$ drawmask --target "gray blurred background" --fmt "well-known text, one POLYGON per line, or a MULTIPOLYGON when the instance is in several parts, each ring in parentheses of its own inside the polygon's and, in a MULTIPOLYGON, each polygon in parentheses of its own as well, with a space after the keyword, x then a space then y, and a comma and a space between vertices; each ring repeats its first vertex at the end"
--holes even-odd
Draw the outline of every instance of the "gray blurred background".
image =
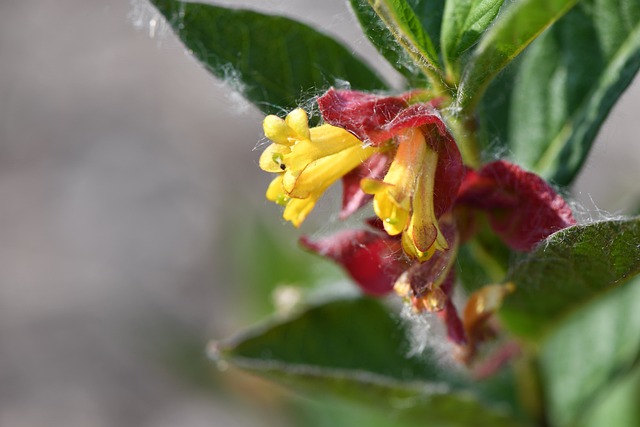
MULTIPOLYGON (((208 338, 229 336, 247 320, 237 313, 233 302, 248 296, 241 293, 229 254, 233 236, 258 218, 268 217, 278 233, 297 234, 278 219, 279 211, 262 199, 268 178, 258 171, 256 146, 261 138, 261 115, 186 55, 171 33, 147 25, 155 14, 141 1, 60 0, 55 2, 1 0, 0 5, 0 427, 201 426, 282 425, 277 411, 246 412, 238 401, 225 398, 226 391, 199 382, 202 370, 189 375, 191 365, 201 363, 207 369, 203 350, 208 338), (170 361, 176 344, 192 356, 180 371, 170 361)), ((576 187, 576 199, 594 218, 628 211, 640 201, 640 152, 638 148, 640 87, 637 81, 613 112, 576 187)), ((343 0, 319 1, 304 0, 254 1, 217 2, 236 5, 251 5, 314 23, 371 59, 373 64, 382 64, 358 30, 343 0)), ((248 386, 235 382, 231 387, 237 394, 251 394, 267 408, 269 398, 253 382, 248 386)))

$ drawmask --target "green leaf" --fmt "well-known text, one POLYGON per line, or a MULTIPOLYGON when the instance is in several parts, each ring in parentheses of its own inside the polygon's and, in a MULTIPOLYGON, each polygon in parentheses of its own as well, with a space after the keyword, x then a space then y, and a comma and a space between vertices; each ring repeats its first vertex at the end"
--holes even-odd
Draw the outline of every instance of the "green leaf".
POLYGON ((516 161, 561 185, 568 185, 573 180, 587 156, 598 131, 614 104, 632 80, 640 66, 640 3, 636 0, 585 0, 535 42, 525 56, 513 87, 508 142, 516 161))
POLYGON ((626 220, 606 221, 571 227, 554 234, 544 241, 509 273, 508 279, 516 285, 516 291, 505 299, 500 314, 505 326, 516 334, 529 339, 538 339, 559 325, 563 319, 573 311, 588 302, 601 296, 640 271, 640 218, 626 220))
MULTIPOLYGON (((419 65, 415 63, 411 56, 398 42, 393 34, 366 0, 349 0, 363 31, 380 54, 398 71, 404 76, 411 87, 420 87, 425 85, 427 79, 419 65)), ((428 40, 438 40, 440 29, 440 23, 444 7, 444 0, 407 0, 419 20, 428 40)), ((439 46, 431 44, 437 57, 439 46)))
POLYGON ((440 62, 432 40, 407 0, 368 0, 369 7, 363 1, 351 0, 352 5, 365 32, 376 47, 388 60, 412 82, 416 80, 416 70, 420 70, 422 74, 428 78, 430 83, 433 88, 440 91, 444 90, 444 78, 441 71, 440 62), (397 45, 404 49, 404 54, 397 50, 397 45), (411 62, 407 64, 406 57, 410 58, 411 62), (392 37, 395 42, 395 47, 392 43, 392 37), (386 27, 387 31, 382 29, 386 27))
MULTIPOLYGON (((589 409, 608 398, 614 383, 621 378, 626 377, 640 356, 640 311, 637 306, 640 302, 640 277, 616 288, 601 298, 575 311, 545 341, 541 351, 541 370, 546 388, 545 393, 550 418, 554 425, 575 425, 577 421, 590 419, 589 409)), ((609 421, 601 424, 590 423, 590 425, 638 425, 638 423, 617 423, 609 421)), ((636 367, 635 391, 640 385, 638 374, 640 370, 636 367)), ((640 414, 637 410, 638 394, 635 394, 635 409, 636 419, 640 414)), ((599 413, 609 412, 609 416, 614 415, 605 409, 601 409, 599 413)))
POLYGON ((505 157, 509 151, 509 120, 511 112, 511 106, 513 86, 521 61, 529 54, 527 49, 523 54, 514 59, 488 86, 477 107, 477 116, 479 121, 478 140, 485 161, 491 161, 498 157, 505 157))
MULTIPOLYGON (((420 21, 422 26, 431 39, 431 40, 436 42, 440 40, 441 28, 446 0, 407 0, 407 2, 412 8, 420 21)), ((434 48, 438 56, 441 52, 441 48, 439 43, 434 43, 434 48)))
POLYGON ((474 45, 496 17, 504 0, 450 0, 446 2, 442 26, 441 41, 445 63, 447 68, 447 74, 457 76, 458 72, 457 65, 458 60, 462 54, 474 45))
POLYGON ((312 399, 297 396, 294 400, 295 405, 292 409, 287 408, 287 414, 292 418, 292 422, 286 425, 293 426, 316 427, 353 427, 357 426, 376 427, 418 427, 413 423, 403 423, 390 417, 381 416, 380 412, 373 408, 368 408, 361 404, 355 404, 346 400, 328 397, 324 398, 320 397, 312 399))
POLYGON ((303 24, 283 17, 265 15, 251 11, 225 8, 206 4, 186 3, 176 0, 151 0, 164 16, 188 49, 217 77, 228 81, 241 93, 266 113, 279 113, 293 109, 309 95, 345 80, 355 89, 366 90, 386 89, 385 83, 366 65, 341 44, 303 24))
POLYGON ((294 318, 258 328, 218 346, 220 357, 232 364, 250 372, 302 389, 348 397, 359 402, 371 404, 387 411, 386 415, 401 420, 440 423, 453 426, 469 425, 474 422, 486 425, 506 426, 519 425, 505 414, 510 410, 507 401, 500 408, 482 401, 477 390, 460 375, 439 363, 435 354, 429 351, 419 357, 408 357, 410 347, 405 325, 378 302, 371 299, 359 298, 329 302, 311 308, 294 318))
POLYGON ((357 18, 362 30, 376 49, 407 81, 410 85, 419 84, 427 80, 419 67, 414 63, 407 53, 397 42, 393 35, 374 11, 366 0, 350 0, 351 6, 357 18))
POLYGON ((493 78, 539 35, 547 28, 563 15, 575 4, 578 0, 523 0, 512 5, 496 19, 494 25, 485 33, 463 71, 456 101, 457 106, 468 112, 473 110, 479 101, 484 91, 493 78))

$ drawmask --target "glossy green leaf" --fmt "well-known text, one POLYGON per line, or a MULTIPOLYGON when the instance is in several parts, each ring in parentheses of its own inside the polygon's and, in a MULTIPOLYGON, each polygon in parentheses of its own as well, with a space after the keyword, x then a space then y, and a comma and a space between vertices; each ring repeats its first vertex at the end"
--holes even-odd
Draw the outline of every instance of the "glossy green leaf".
MULTIPOLYGON (((411 87, 420 87, 425 85, 427 78, 419 65, 415 63, 411 56, 398 42, 393 34, 371 6, 367 0, 349 0, 363 31, 380 54, 398 71, 404 76, 411 87)), ((421 25, 429 40, 439 40, 440 24, 444 7, 444 0, 406 0, 414 11, 421 25)), ((439 52, 438 45, 432 44, 436 56, 439 52)))
POLYGON ((616 101, 632 80, 640 66, 640 3, 636 0, 584 0, 531 46, 524 58, 514 85, 511 106, 508 143, 516 161, 561 185, 568 185, 580 170, 601 125, 616 101))
POLYGON ((441 28, 446 0, 407 0, 407 2, 411 7, 420 21, 425 31, 434 43, 434 49, 439 56, 441 52, 441 47, 439 42, 441 33, 441 28))
POLYGON ((511 271, 508 277, 516 286, 516 291, 505 299, 500 314, 504 323, 512 332, 525 338, 536 339, 558 327, 562 320, 574 310, 593 299, 600 297, 640 271, 640 218, 626 220, 606 221, 571 227, 551 235, 511 271))
POLYGON ((165 17, 187 48, 217 77, 228 81, 241 93, 266 113, 281 113, 294 108, 309 95, 342 81, 348 81, 353 89, 368 90, 386 89, 385 83, 366 65, 341 44, 303 24, 283 17, 265 15, 251 11, 225 8, 206 4, 186 3, 176 0, 152 0, 152 2, 165 17))
MULTIPOLYGON (((640 356, 640 309, 640 277, 616 288, 601 298, 573 312, 545 341, 541 351, 541 370, 546 388, 545 393, 549 415, 554 424, 559 426, 575 425, 577 421, 590 419, 589 410, 601 402, 607 399, 615 382, 628 374, 640 356)), ((620 423, 606 422, 599 425, 637 425, 637 423, 620 423)), ((635 396, 637 406, 639 394, 635 396)), ((640 385, 636 378, 636 388, 640 385)))
POLYGON ((414 85, 426 82, 426 78, 419 67, 413 61, 406 51, 400 46, 393 35, 388 29, 384 23, 371 7, 367 0, 350 0, 351 6, 357 18, 362 30, 376 49, 398 72, 402 74, 410 85, 414 85))
POLYGON ((498 157, 503 158, 509 154, 509 122, 513 87, 516 76, 523 58, 527 57, 528 49, 523 54, 517 57, 490 83, 481 99, 476 111, 479 123, 478 136, 478 142, 485 157, 484 161, 490 161, 498 157))
POLYGON ((500 404, 482 402, 476 388, 458 373, 447 368, 445 364, 438 362, 436 355, 428 350, 418 357, 408 357, 410 347, 407 331, 401 321, 376 300, 358 298, 329 302, 313 307, 291 319, 258 328, 218 346, 219 357, 242 369, 303 390, 348 397, 353 400, 374 405, 386 411, 386 415, 401 420, 440 423, 453 426, 465 426, 475 422, 498 426, 520 425, 507 416, 510 406, 508 402, 500 404))
POLYGON ((441 40, 444 58, 448 74, 458 75, 457 62, 461 55, 476 43, 498 14, 504 0, 448 0, 446 4, 443 18, 441 40))
POLYGON ((522 0, 512 5, 496 19, 494 25, 485 33, 463 71, 456 102, 459 108, 469 111, 474 109, 491 80, 538 36, 547 28, 563 15, 575 4, 578 0, 522 0))

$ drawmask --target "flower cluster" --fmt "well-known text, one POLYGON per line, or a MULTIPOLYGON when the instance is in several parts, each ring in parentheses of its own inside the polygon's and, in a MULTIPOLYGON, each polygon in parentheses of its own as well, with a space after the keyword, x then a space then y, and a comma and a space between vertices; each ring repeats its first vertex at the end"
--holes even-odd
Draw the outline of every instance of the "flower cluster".
POLYGON ((264 119, 264 133, 273 142, 260 157, 261 169, 277 174, 267 189, 267 198, 285 207, 283 217, 297 227, 303 222, 325 190, 339 179, 343 185, 342 219, 372 200, 375 217, 368 221, 369 228, 343 231, 333 236, 315 241, 303 237, 300 242, 307 248, 340 263, 365 293, 382 296, 393 289, 411 301, 415 309, 439 312, 447 326, 450 339, 461 346, 477 339, 484 320, 512 287, 508 286, 487 287, 471 297, 461 320, 450 298, 455 280, 453 266, 460 243, 471 236, 480 217, 486 217, 493 231, 511 248, 518 251, 528 251, 550 234, 575 223, 570 207, 543 179, 503 160, 493 161, 476 170, 464 165, 457 144, 445 125, 435 102, 421 102, 411 93, 396 97, 379 96, 355 91, 331 89, 317 100, 324 124, 309 129, 307 114, 301 109, 294 110, 284 119, 271 115, 264 119))

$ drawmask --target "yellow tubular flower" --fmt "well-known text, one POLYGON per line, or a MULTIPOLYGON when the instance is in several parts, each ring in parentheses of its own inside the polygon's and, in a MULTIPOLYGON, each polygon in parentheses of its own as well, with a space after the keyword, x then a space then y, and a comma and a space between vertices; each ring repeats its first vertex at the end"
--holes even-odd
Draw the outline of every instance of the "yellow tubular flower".
POLYGON ((263 170, 278 174, 268 187, 266 195, 267 199, 285 206, 283 217, 297 227, 302 223, 322 194, 329 186, 366 160, 370 156, 380 150, 376 147, 364 146, 360 140, 344 129, 326 124, 309 129, 307 114, 303 109, 295 109, 284 120, 272 115, 266 117, 263 123, 265 135, 274 142, 261 154, 259 165, 263 170))
POLYGON ((365 192, 374 195, 373 207, 376 214, 382 221, 386 232, 391 235, 402 234, 403 248, 408 255, 421 261, 429 259, 436 250, 446 250, 448 245, 438 225, 434 210, 433 196, 438 154, 427 144, 421 129, 409 128, 398 139, 398 149, 390 168, 382 181, 363 179, 361 186, 365 192))

